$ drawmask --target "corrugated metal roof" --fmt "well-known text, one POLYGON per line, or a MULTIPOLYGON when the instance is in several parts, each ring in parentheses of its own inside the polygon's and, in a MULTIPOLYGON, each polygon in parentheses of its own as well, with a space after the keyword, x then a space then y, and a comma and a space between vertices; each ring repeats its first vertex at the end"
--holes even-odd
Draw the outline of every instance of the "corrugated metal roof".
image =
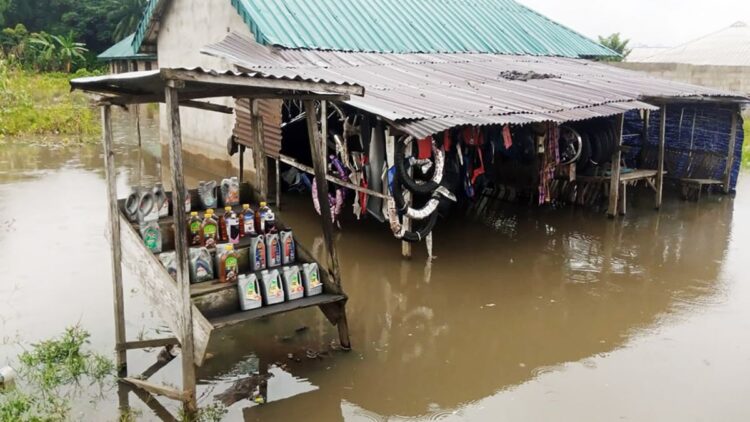
POLYGON ((127 60, 156 60, 156 56, 149 54, 140 54, 135 52, 132 45, 135 34, 132 34, 112 46, 96 57, 102 61, 127 60))
POLYGON ((696 65, 745 66, 750 66, 750 26, 743 22, 738 22, 728 27, 677 47, 664 50, 648 57, 637 60, 627 60, 648 63, 678 63, 696 65))
POLYGON ((169 0, 147 0, 142 17, 136 29, 132 43, 133 50, 137 52, 141 51, 141 48, 149 33, 153 28, 155 22, 155 18, 160 14, 169 0))
POLYGON ((231 33, 226 40, 203 48, 204 53, 225 58, 239 67, 275 76, 336 83, 353 82, 366 88, 366 96, 348 100, 351 105, 394 122, 404 128, 414 128, 413 134, 418 136, 433 128, 472 124, 526 123, 536 121, 564 121, 619 114, 626 110, 649 107, 640 101, 647 97, 744 97, 740 94, 654 78, 643 74, 580 59, 482 54, 400 54, 354 53, 277 49, 259 45, 251 39, 231 33), (523 82, 524 75, 532 79, 523 82))
POLYGON ((260 44, 284 47, 342 51, 410 53, 471 52, 524 55, 575 57, 618 56, 615 52, 563 26, 512 0, 377 0, 316 0, 231 0, 260 44))
POLYGON ((624 59, 625 62, 640 62, 655 55, 665 51, 669 49, 669 47, 634 47, 630 52, 624 59))

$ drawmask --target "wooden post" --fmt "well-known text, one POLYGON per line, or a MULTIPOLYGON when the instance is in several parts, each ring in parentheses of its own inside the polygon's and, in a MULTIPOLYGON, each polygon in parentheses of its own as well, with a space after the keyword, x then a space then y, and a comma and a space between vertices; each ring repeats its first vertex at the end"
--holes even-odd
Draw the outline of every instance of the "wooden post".
POLYGON ((113 139, 111 112, 111 106, 107 105, 102 107, 103 143, 105 167, 105 172, 107 183, 107 193, 109 205, 110 241, 111 245, 114 303, 116 360, 117 370, 120 377, 125 376, 127 372, 127 357, 126 350, 120 347, 126 343, 126 335, 124 309, 124 298, 122 280, 122 271, 121 260, 122 256, 120 240, 120 224, 116 185, 116 172, 114 160, 113 139))
POLYGON ((656 203, 655 205, 656 209, 661 209, 662 201, 664 174, 665 145, 666 139, 666 121, 667 107, 665 102, 662 106, 660 113, 660 126, 658 152, 658 157, 656 181, 656 203))
POLYGON ((239 178, 239 183, 243 183, 244 181, 244 159, 245 147, 242 145, 240 145, 238 150, 239 154, 239 173, 238 180, 239 178))
POLYGON ((177 81, 168 81, 165 91, 167 118, 167 125, 169 132, 171 165, 172 170, 173 207, 175 234, 175 242, 177 283, 181 296, 181 313, 182 345, 182 363, 184 410, 188 415, 192 415, 197 411, 193 327, 192 303, 191 299, 188 260, 188 251, 187 226, 185 204, 185 186, 183 170, 181 128, 179 110, 178 85, 177 81))
POLYGON ((616 150, 613 154, 611 159, 612 161, 610 181, 608 215, 610 218, 614 218, 618 212, 618 198, 620 190, 619 186, 620 184, 621 156, 622 135, 624 124, 624 114, 621 114, 618 120, 617 135, 618 133, 618 144, 616 150))
POLYGON ((275 201, 275 205, 277 210, 281 210, 281 191, 280 168, 280 159, 276 157, 275 164, 275 183, 276 187, 275 196, 276 196, 275 201))
MULTIPOLYGON (((327 101, 323 100, 320 103, 320 114, 321 112, 320 120, 321 124, 322 144, 321 152, 322 156, 322 161, 324 165, 324 169, 327 173, 328 166, 327 147, 328 132, 327 127, 327 101)), ((345 138, 343 142, 346 142, 345 138)))
POLYGON ((641 137, 642 135, 641 146, 642 144, 640 155, 640 164, 642 167, 646 160, 647 154, 647 149, 649 136, 650 118, 650 114, 651 114, 650 110, 644 110, 643 125, 642 132, 641 137))
POLYGON ((253 154, 255 163, 256 179, 256 189, 261 201, 266 201, 268 193, 267 184, 266 156, 264 151, 263 130, 263 119, 259 111, 258 99, 253 99, 251 102, 251 117, 254 134, 253 139, 253 154))
MULTIPOLYGON (((402 252, 402 258, 412 258, 412 244, 409 242, 403 241, 401 242, 402 252)), ((404 215, 402 225, 407 231, 411 230, 412 226, 412 220, 404 215)), ((405 193, 404 197, 406 205, 410 207, 412 204, 412 193, 405 189, 405 193)), ((414 142, 411 142, 407 147, 405 151, 407 156, 413 154, 414 148, 414 142)), ((410 167, 407 171, 408 175, 411 176, 413 175, 413 171, 410 167)), ((397 140, 393 141, 397 143, 397 140)))
POLYGON ((732 170, 734 165, 735 147, 736 145, 737 131, 738 111, 733 111, 731 122, 732 128, 731 126, 730 135, 726 167, 723 182, 724 189, 724 193, 727 194, 730 192, 731 184, 731 180, 732 170))
MULTIPOLYGON (((324 140, 318 130, 315 106, 313 100, 304 100, 306 115, 308 134, 315 175, 315 179, 320 207, 324 237, 329 256, 329 267, 331 276, 338 291, 331 293, 342 293, 341 278, 337 251, 333 237, 333 222, 328 200, 328 187, 326 177, 326 165, 324 160, 325 148, 324 140)), ((342 305, 337 326, 341 344, 344 349, 351 349, 346 314, 342 305)))

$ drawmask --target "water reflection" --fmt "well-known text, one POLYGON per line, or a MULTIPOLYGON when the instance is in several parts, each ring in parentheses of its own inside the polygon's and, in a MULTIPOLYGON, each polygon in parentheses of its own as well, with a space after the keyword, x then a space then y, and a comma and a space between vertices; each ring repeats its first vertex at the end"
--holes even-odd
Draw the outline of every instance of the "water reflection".
MULTIPOLYGON (((633 199, 629 216, 612 222, 594 211, 573 208, 536 210, 504 203, 493 219, 480 222, 456 219, 440 226, 434 236, 434 261, 429 260, 423 247, 418 247, 411 261, 400 260, 400 246, 380 224, 343 220, 344 231, 337 233, 354 351, 346 353, 330 347, 337 334, 317 310, 308 310, 235 327, 220 332, 209 348, 213 356, 199 371, 202 404, 217 396, 233 403, 228 419, 265 420, 367 420, 460 417, 466 406, 558 371, 571 361, 593 366, 594 358, 607 356, 661 326, 727 300, 729 287, 719 278, 728 253, 735 203, 727 197, 715 197, 696 205, 668 198, 661 212, 651 210, 652 198, 633 199), (261 406, 248 399, 261 395, 268 402, 261 406)), ((20 180, 38 180, 34 193, 65 202, 59 195, 66 195, 77 204, 74 215, 85 215, 90 226, 84 233, 97 239, 74 251, 60 246, 57 259, 68 263, 73 257, 102 263, 72 275, 61 273, 55 281, 67 284, 78 295, 95 295, 106 318, 86 320, 97 338, 102 338, 101 351, 112 350, 109 283, 92 293, 90 286, 108 271, 108 251, 102 237, 106 212, 99 146, 57 149, 7 146, 0 149, 0 222, 18 217, 23 231, 45 216, 44 211, 26 210, 11 199, 25 191, 20 180)), ((133 184, 153 184, 163 172, 155 120, 143 130, 145 151, 140 153, 129 136, 129 122, 121 118, 117 126, 118 189, 123 196, 133 184)), ((294 228, 297 236, 323 261, 324 249, 318 221, 307 196, 285 195, 281 217, 294 228)), ((126 275, 129 336, 164 330, 163 325, 141 298, 138 285, 126 275)), ((188 166, 188 186, 194 186, 198 180, 225 176, 225 165, 188 166)), ((179 362, 172 362, 155 380, 179 384, 179 362)), ((131 357, 132 372, 150 366, 156 352, 131 357)), ((13 315, 26 333, 36 330, 25 307, 13 315)), ((161 399, 144 408, 148 416, 164 415, 160 405, 173 412, 175 406, 161 399)), ((18 248, 6 231, 0 230, 0 252, 18 248)), ((47 241, 63 232, 40 229, 32 232, 35 241, 47 241)), ((33 309, 35 291, 22 288, 17 294, 33 309)), ((23 275, 23 268, 9 267, 12 278, 23 275)), ((124 386, 119 397, 136 398, 124 386)), ((42 320, 61 317, 42 312, 42 320)))

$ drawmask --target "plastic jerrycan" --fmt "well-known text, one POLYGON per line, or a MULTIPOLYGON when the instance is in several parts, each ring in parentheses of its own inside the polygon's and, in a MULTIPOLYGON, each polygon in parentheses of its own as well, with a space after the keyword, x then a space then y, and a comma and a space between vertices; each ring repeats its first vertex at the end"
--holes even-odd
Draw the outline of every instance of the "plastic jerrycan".
POLYGON ((304 289, 299 268, 297 265, 282 268, 283 274, 284 288, 287 301, 298 299, 304 297, 304 289))
POLYGON ((270 270, 265 270, 261 271, 261 276, 260 280, 262 294, 265 305, 271 305, 284 302, 285 296, 280 275, 278 269, 274 269, 270 270))
POLYGON ((305 289, 306 296, 313 296, 318 295, 323 293, 323 285, 320 279, 319 268, 317 263, 304 263, 302 266, 303 281, 305 289))
POLYGON ((240 308, 244 311, 260 308, 262 305, 261 287, 256 274, 251 273, 249 274, 240 274, 238 281, 238 293, 240 301, 240 308))

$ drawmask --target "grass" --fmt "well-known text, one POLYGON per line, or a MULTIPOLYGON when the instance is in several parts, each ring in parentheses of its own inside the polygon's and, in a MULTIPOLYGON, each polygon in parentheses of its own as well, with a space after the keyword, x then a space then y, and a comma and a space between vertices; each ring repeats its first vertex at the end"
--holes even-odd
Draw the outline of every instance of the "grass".
POLYGON ((0 143, 10 142, 77 143, 97 141, 100 131, 99 117, 86 96, 79 92, 70 92, 69 79, 73 76, 80 76, 60 73, 33 73, 8 67, 0 60, 0 143))

